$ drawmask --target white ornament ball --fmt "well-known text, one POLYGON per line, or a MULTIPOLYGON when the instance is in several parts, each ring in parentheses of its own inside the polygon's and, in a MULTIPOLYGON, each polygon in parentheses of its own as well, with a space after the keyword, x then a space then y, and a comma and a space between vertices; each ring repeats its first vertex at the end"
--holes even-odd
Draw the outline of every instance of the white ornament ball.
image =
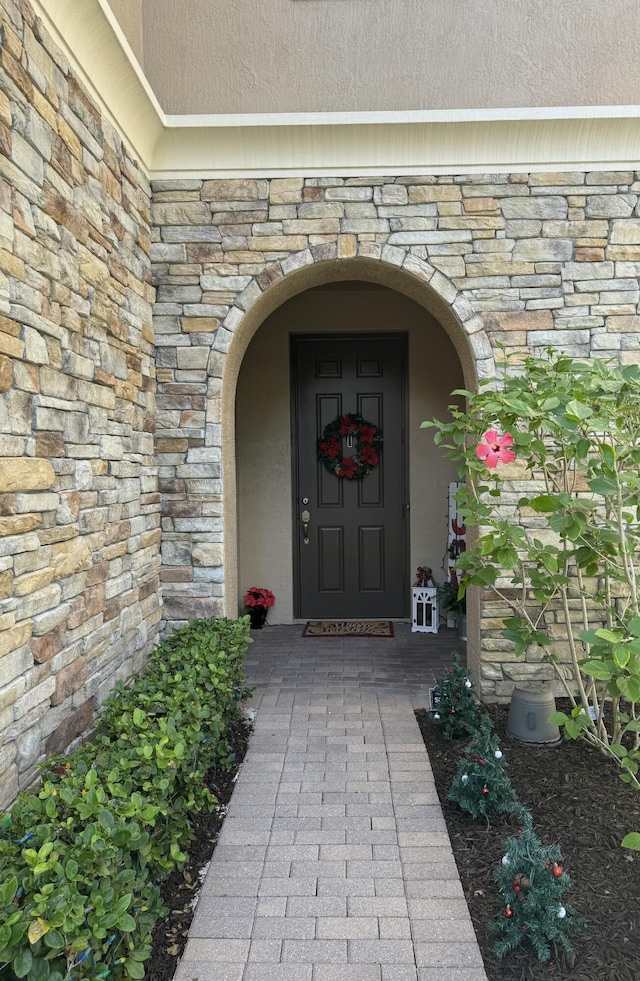
POLYGON ((510 864, 510 860, 508 855, 506 853, 502 858, 501 862, 503 866, 507 866, 510 864))
POLYGON ((503 753, 498 749, 494 752, 494 756, 496 759, 500 759, 503 757, 503 753))
POLYGON ((468 776, 469 775, 465 774, 461 776, 461 779, 462 783, 466 783, 468 780, 468 776))
POLYGON ((562 919, 567 916, 566 915, 566 909, 562 906, 560 906, 557 913, 558 918, 562 919))
POLYGON ((440 717, 439 713, 434 713, 434 719, 439 720, 440 718, 440 717))
POLYGON ((465 688, 469 689, 472 687, 472 683, 468 678, 464 683, 465 688))

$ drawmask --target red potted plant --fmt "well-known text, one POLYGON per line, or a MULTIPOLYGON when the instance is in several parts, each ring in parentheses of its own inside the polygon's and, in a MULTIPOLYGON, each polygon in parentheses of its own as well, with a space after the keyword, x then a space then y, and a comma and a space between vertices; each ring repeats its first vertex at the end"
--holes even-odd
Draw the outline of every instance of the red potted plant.
POLYGON ((261 629, 266 621, 267 613, 267 609, 275 604, 275 599, 274 594, 266 588, 250 587, 243 599, 251 618, 251 629, 261 629))

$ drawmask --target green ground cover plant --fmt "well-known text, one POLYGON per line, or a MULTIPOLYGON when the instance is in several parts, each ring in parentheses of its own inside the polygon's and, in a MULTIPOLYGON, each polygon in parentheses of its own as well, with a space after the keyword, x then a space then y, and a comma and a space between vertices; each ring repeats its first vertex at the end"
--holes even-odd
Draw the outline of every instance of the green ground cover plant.
POLYGON ((40 790, 21 794, 11 812, 0 817, 0 964, 5 978, 32 981, 64 981, 68 979, 143 978, 153 924, 163 911, 157 884, 185 860, 184 849, 193 837, 190 814, 215 805, 215 774, 232 763, 232 750, 226 736, 245 696, 243 658, 250 640, 248 617, 236 621, 196 620, 174 633, 154 650, 145 669, 128 683, 118 685, 105 704, 95 736, 72 756, 60 756, 45 763, 40 790))

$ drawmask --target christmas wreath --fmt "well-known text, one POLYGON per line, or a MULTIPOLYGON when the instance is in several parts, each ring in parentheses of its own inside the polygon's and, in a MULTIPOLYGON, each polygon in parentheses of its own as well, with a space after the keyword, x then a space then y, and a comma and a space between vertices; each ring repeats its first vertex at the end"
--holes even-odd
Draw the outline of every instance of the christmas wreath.
POLYGON ((359 414, 347 414, 338 417, 325 427, 322 438, 317 441, 318 458, 322 461, 327 470, 338 477, 353 480, 363 479, 378 465, 383 441, 382 434, 378 428, 365 420, 359 414), (350 436, 355 437, 356 445, 354 454, 348 457, 342 455, 342 439, 350 436))

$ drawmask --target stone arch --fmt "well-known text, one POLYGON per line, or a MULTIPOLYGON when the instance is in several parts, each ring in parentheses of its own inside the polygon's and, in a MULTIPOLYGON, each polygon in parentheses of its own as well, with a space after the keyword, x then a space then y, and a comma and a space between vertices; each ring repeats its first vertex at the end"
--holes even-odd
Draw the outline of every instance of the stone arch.
POLYGON ((459 357, 466 387, 475 388, 480 377, 491 377, 496 373, 493 352, 481 318, 474 310, 471 303, 446 276, 429 263, 403 248, 364 243, 356 254, 341 256, 337 245, 313 247, 268 265, 264 273, 253 280, 237 298, 220 329, 213 349, 222 355, 221 434, 224 496, 223 505, 224 526, 225 614, 236 617, 238 606, 237 507, 235 425, 235 405, 238 376, 244 355, 252 338, 266 318, 287 300, 313 287, 341 280, 363 280, 385 286, 409 297, 437 319, 449 337, 459 357))

